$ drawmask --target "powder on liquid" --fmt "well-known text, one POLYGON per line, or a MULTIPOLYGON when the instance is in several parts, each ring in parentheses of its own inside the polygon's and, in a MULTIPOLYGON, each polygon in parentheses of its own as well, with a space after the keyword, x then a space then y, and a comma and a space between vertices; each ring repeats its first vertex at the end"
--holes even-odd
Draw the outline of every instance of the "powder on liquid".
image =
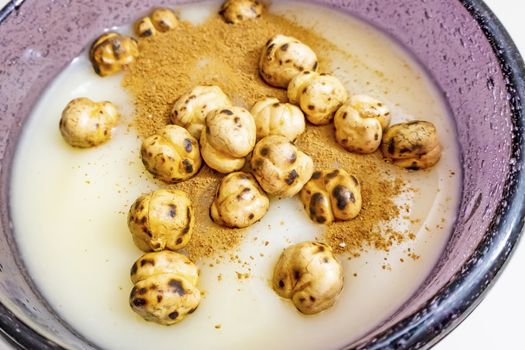
POLYGON ((299 148, 312 157, 317 169, 329 169, 342 168, 360 179, 362 194, 362 209, 358 217, 350 221, 336 222, 327 226, 323 236, 324 240, 337 253, 349 252, 357 256, 360 250, 368 246, 387 251, 394 242, 400 242, 404 240, 404 234, 393 229, 388 222, 400 215, 399 207, 393 200, 405 189, 405 183, 401 177, 401 171, 392 165, 385 162, 379 152, 369 155, 363 155, 350 153, 343 149, 335 140, 333 125, 319 127, 309 126, 307 132, 299 137, 296 143, 299 148))
MULTIPOLYGON (((258 100, 267 96, 277 97, 282 101, 287 101, 286 90, 271 87, 261 80, 258 73, 258 63, 263 46, 272 36, 283 33, 297 38, 310 46, 318 53, 323 53, 328 50, 337 48, 321 37, 291 21, 279 16, 267 13, 262 18, 233 25, 225 23, 219 15, 213 16, 203 24, 197 25, 186 23, 171 31, 145 39, 139 39, 140 56, 129 68, 123 80, 123 86, 131 92, 135 99, 134 104, 136 117, 135 126, 142 137, 150 136, 169 122, 169 114, 174 103, 180 96, 198 85, 217 85, 231 98, 234 104, 249 108, 258 100)), ((327 67, 329 62, 327 56, 319 54, 320 67, 327 67)))
MULTIPOLYGON (((133 95, 135 112, 133 125, 141 137, 148 137, 169 123, 169 114, 173 104, 179 97, 198 85, 218 85, 238 105, 249 108, 258 100, 270 95, 286 102, 286 90, 274 88, 264 83, 258 73, 258 63, 262 49, 267 40, 278 33, 293 36, 309 45, 318 55, 321 71, 328 72, 331 52, 343 53, 340 49, 308 29, 278 15, 266 14, 261 18, 234 25, 226 24, 217 14, 201 25, 184 23, 177 29, 145 39, 139 39, 140 56, 127 70, 122 85, 133 95)), ((358 176, 362 183, 363 211, 354 221, 336 223, 327 227, 322 239, 338 253, 350 252, 355 255, 368 246, 386 250, 395 242, 403 241, 405 236, 384 224, 400 215, 393 199, 402 192, 404 185, 396 168, 384 162, 379 154, 363 156, 346 152, 334 140, 332 126, 318 127, 308 125, 306 133, 299 138, 297 145, 313 158, 317 169, 341 167, 358 176)), ((212 256, 218 253, 238 246, 246 231, 221 228, 210 220, 209 211, 215 192, 222 176, 204 166, 197 176, 173 187, 186 191, 194 203, 196 216, 196 228, 192 239, 185 250, 192 259, 212 256)), ((305 213, 305 221, 309 219, 305 213)))
POLYGON ((219 185, 220 181, 223 176, 215 172, 204 165, 198 175, 191 179, 172 186, 187 193, 191 199, 194 207, 195 219, 195 226, 193 235, 189 243, 185 249, 189 257, 193 260, 197 260, 201 257, 209 257, 220 251, 226 251, 231 248, 236 247, 244 237, 245 229, 231 229, 222 227, 214 223, 211 219, 209 213, 209 209, 214 199, 216 189, 219 185))

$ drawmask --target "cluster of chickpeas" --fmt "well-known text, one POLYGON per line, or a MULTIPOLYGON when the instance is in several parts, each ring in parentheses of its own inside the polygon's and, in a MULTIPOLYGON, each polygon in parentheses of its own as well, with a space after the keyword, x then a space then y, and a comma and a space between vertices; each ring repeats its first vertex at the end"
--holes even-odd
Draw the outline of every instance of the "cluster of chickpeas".
MULTIPOLYGON (((312 158, 300 150, 293 142, 306 130, 306 120, 315 126, 334 122, 336 141, 349 152, 368 154, 380 149, 384 156, 398 166, 413 170, 431 167, 439 160, 441 151, 435 127, 430 122, 416 121, 390 126, 390 112, 384 103, 366 95, 349 95, 341 82, 332 75, 320 73, 317 56, 311 48, 295 38, 279 34, 273 37, 264 45, 259 64, 260 77, 271 86, 287 89, 289 104, 269 96, 259 101, 250 110, 234 105, 218 86, 197 86, 177 99, 170 113, 171 124, 143 141, 140 154, 145 168, 156 178, 168 184, 175 184, 196 176, 204 163, 210 168, 225 175, 218 187, 210 211, 210 218, 218 225, 230 228, 245 228, 261 220, 268 210, 271 197, 292 197, 298 194, 310 219, 320 224, 351 220, 359 215, 362 203, 360 179, 342 169, 323 169, 315 171, 312 158)), ((131 206, 128 217, 128 226, 136 246, 146 252, 131 268, 131 278, 134 285, 130 297, 131 308, 146 320, 166 325, 177 323, 196 310, 202 296, 197 287, 199 270, 187 257, 176 252, 185 247, 191 239, 196 224, 191 200, 185 192, 172 189, 161 189, 141 196, 131 206)), ((343 269, 328 246, 314 242, 304 242, 290 247, 283 252, 274 270, 272 286, 279 295, 292 300, 298 310, 306 314, 315 314, 328 308, 334 304, 343 287, 343 269)), ((94 102, 84 97, 70 102, 64 111, 60 123, 60 130, 65 140, 75 147, 90 148, 109 140, 119 118, 118 109, 110 102, 94 102)), ((90 56, 96 73, 104 77, 121 71, 139 55, 137 40, 111 31, 99 37, 92 46, 90 56)), ((157 9, 136 23, 135 29, 138 36, 144 38, 171 30, 178 25, 178 19, 170 9, 157 9)), ((259 2, 251 0, 227 0, 219 12, 227 23, 234 24, 260 17, 264 8, 259 2)))

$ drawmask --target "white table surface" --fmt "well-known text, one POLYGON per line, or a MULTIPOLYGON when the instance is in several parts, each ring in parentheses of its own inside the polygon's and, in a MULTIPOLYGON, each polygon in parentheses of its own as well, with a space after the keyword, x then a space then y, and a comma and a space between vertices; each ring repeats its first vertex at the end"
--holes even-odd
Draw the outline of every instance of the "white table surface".
MULTIPOLYGON (((523 318, 525 311, 525 279, 521 270, 525 265, 525 242, 518 247, 514 256, 498 282, 478 308, 455 330, 433 349, 438 350, 489 350, 500 349, 504 350, 525 349, 521 332, 525 332, 523 318)), ((525 56, 525 27, 523 18, 525 11, 525 1, 513 0, 484 0, 497 15, 510 33, 520 50, 525 56)), ((0 339, 0 349, 7 350, 11 348, 0 339)), ((8 1, 0 0, 0 7, 8 1)))

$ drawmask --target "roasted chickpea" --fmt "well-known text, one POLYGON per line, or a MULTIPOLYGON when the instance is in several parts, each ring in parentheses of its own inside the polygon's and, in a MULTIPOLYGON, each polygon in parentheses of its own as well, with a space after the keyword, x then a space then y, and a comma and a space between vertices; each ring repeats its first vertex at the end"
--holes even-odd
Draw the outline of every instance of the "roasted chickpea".
POLYGON ((257 129, 257 139, 261 139, 270 135, 280 135, 286 137, 288 140, 293 141, 305 131, 305 120, 304 115, 299 107, 286 103, 280 103, 278 99, 274 98, 265 98, 254 105, 251 112, 254 117, 257 129))
POLYGON ((83 148, 88 148, 97 146, 106 142, 110 139, 112 130, 118 123, 120 115, 115 105, 107 101, 97 103, 87 98, 78 98, 69 102, 62 113, 59 127, 64 140, 74 147, 83 148))
POLYGON ((175 103, 171 112, 171 121, 175 124, 186 128, 195 138, 200 139, 202 131, 204 127, 207 114, 213 110, 219 108, 232 107, 231 101, 218 86, 197 86, 192 90, 179 98, 175 103))
POLYGON ((161 189, 154 192, 144 195, 137 199, 131 207, 128 216, 128 225, 134 241, 138 248, 146 252, 153 251, 159 251, 167 249, 174 251, 184 248, 188 243, 191 238, 195 223, 194 214, 191 202, 185 192, 179 190, 169 189, 161 189))
POLYGON ((180 322, 188 315, 193 313, 200 304, 201 294, 196 285, 199 277, 199 270, 188 258, 183 255, 169 251, 158 252, 145 254, 134 263, 131 269, 131 279, 134 285, 130 295, 130 307, 145 320, 168 326, 180 322))
POLYGON ((136 283, 149 277, 149 276, 166 273, 172 273, 182 275, 190 284, 195 285, 198 283, 199 275, 199 270, 196 265, 192 263, 190 259, 181 254, 167 250, 159 252, 151 252, 145 254, 135 262, 130 271, 132 283, 136 283))
POLYGON ((300 196, 305 209, 310 217, 313 221, 322 224, 331 224, 334 220, 346 221, 350 220, 358 216, 362 206, 361 187, 358 179, 354 176, 348 174, 344 169, 338 169, 334 170, 317 171, 313 173, 312 178, 304 187, 301 191, 300 196))
POLYGON ((390 111, 386 105, 382 102, 376 99, 366 95, 355 95, 350 98, 350 103, 356 111, 357 110, 362 118, 372 118, 377 119, 380 123, 382 129, 386 130, 390 123, 391 116, 390 111))
POLYGON ((244 228, 250 226, 261 219, 267 213, 269 206, 269 199, 262 190, 253 176, 243 172, 238 172, 227 175, 222 181, 218 189, 213 203, 210 210, 210 215, 213 221, 219 225, 234 228, 244 228))
POLYGON ((168 125, 156 134, 151 136, 144 141, 141 148, 141 155, 143 163, 148 171, 157 178, 167 183, 174 183, 186 180, 194 176, 200 169, 202 161, 199 149, 199 143, 187 130, 181 127, 173 125, 168 125))
POLYGON ((437 164, 441 156, 441 150, 435 126, 431 123, 426 121, 412 121, 410 122, 394 125, 387 130, 383 137, 382 147, 382 152, 385 157, 393 161, 393 163, 403 168, 411 170, 417 170, 429 168, 437 164))
POLYGON ((147 37, 155 35, 158 32, 166 32, 175 28, 179 25, 179 21, 177 17, 173 11, 169 9, 163 8, 158 8, 153 11, 150 15, 141 19, 135 24, 135 28, 136 34, 140 37, 147 37))
POLYGON ((135 32, 138 37, 143 37, 141 38, 150 37, 156 34, 156 29, 152 22, 150 17, 147 16, 142 18, 135 23, 135 32))
POLYGON ((90 59, 96 73, 102 77, 118 73, 135 60, 139 55, 138 45, 135 39, 115 32, 108 32, 98 37, 91 47, 90 52, 90 59))
POLYGON ((311 158, 300 150, 287 139, 282 136, 272 135, 264 138, 258 142, 254 150, 251 161, 252 170, 262 188, 269 194, 284 197, 291 197, 297 194, 311 177, 313 172, 313 162, 311 158))
POLYGON ((335 304, 343 287, 343 269, 328 246, 321 243, 305 242, 288 247, 280 257, 275 267, 272 282, 273 288, 277 294, 286 299, 291 299, 295 306, 301 313, 309 315, 318 313, 327 309, 335 304))
POLYGON ((159 32, 166 32, 175 28, 179 25, 179 21, 177 17, 173 11, 169 9, 165 8, 158 8, 153 11, 150 16, 151 20, 155 27, 159 32))
POLYGON ((251 114, 245 109, 238 107, 231 107, 227 108, 220 108, 210 112, 206 118, 206 127, 201 136, 202 157, 209 167, 221 173, 229 173, 241 169, 245 163, 245 157, 253 150, 256 139, 256 130, 255 123, 251 114))
POLYGON ((286 88, 292 79, 300 73, 304 71, 317 71, 318 67, 318 60, 316 55, 311 48, 306 45, 295 38, 279 34, 270 39, 266 44, 261 55, 259 66, 260 76, 270 85, 282 88, 286 88))
POLYGON ((264 6, 259 1, 253 0, 228 0, 223 3, 221 8, 220 13, 225 19, 226 23, 235 24, 248 20, 259 18, 262 14, 264 10, 264 6))
POLYGON ((379 147, 381 143, 383 132, 388 126, 390 122, 390 113, 387 107, 380 101, 364 95, 355 95, 337 111, 334 120, 336 139, 339 144, 349 151, 364 154, 374 153, 379 147))
POLYGON ((348 98, 347 92, 341 82, 334 76, 307 71, 305 71, 295 77, 290 83, 288 89, 288 97, 291 103, 300 106, 309 121, 315 125, 321 125, 328 124, 332 119, 336 111, 345 103, 348 98))

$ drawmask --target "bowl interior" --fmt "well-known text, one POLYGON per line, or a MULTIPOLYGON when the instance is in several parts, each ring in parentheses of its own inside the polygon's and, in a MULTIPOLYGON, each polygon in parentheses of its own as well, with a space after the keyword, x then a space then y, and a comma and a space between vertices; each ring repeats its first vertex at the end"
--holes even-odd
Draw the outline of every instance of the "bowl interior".
MULTIPOLYGON (((389 34, 407 48, 420 61, 442 90, 455 119, 463 167, 463 192, 455 229, 440 261, 426 281, 406 304, 381 325, 352 346, 371 347, 378 343, 377 335, 395 332, 400 321, 417 312, 459 273, 466 262, 487 235, 499 209, 512 173, 513 158, 514 124, 507 77, 490 42, 466 3, 455 0, 432 1, 406 0, 373 1, 345 0, 323 1, 317 3, 328 5, 366 20, 389 34)), ((0 204, 2 224, 0 228, 0 298, 3 304, 2 324, 16 325, 24 335, 18 340, 28 346, 32 344, 39 348, 54 347, 57 343, 69 348, 95 348, 61 320, 48 306, 33 286, 18 255, 8 212, 10 164, 21 128, 32 107, 45 87, 62 68, 97 36, 101 29, 130 22, 139 14, 155 6, 166 5, 166 1, 58 1, 26 0, 19 10, 9 16, 0 26, 0 116, 1 199, 0 204), (16 319, 23 320, 26 325, 19 323, 16 319)), ((170 5, 198 1, 169 1, 170 5)), ((13 327, 6 332, 15 334, 13 327)))

